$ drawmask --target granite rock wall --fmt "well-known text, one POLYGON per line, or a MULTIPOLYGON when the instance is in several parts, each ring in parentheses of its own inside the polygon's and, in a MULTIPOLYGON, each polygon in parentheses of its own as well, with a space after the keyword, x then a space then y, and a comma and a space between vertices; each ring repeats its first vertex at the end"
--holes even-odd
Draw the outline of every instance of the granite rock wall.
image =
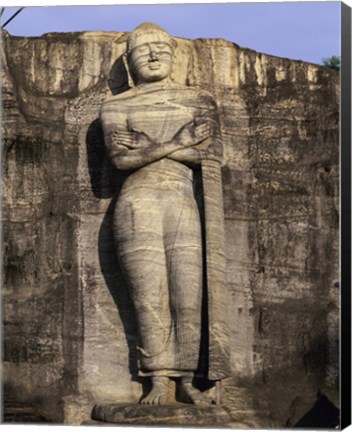
MULTIPOLYGON (((4 32, 1 46, 3 107, 2 116, 3 236, 4 381, 16 395, 35 403, 41 414, 55 422, 78 423, 88 420, 94 402, 133 402, 141 396, 142 385, 136 377, 136 330, 131 302, 114 254, 111 231, 112 208, 126 174, 112 168, 105 153, 98 111, 105 97, 126 88, 126 77, 120 57, 124 50, 123 33, 112 32, 54 33, 35 38, 13 37, 4 32)), ((231 298, 232 360, 233 378, 224 381, 224 398, 243 425, 293 426, 315 402, 319 390, 338 405, 338 324, 339 310, 338 161, 339 81, 337 72, 317 65, 264 55, 223 40, 178 40, 177 59, 173 79, 212 91, 219 107, 225 155, 223 170, 226 234, 227 278, 231 298)))

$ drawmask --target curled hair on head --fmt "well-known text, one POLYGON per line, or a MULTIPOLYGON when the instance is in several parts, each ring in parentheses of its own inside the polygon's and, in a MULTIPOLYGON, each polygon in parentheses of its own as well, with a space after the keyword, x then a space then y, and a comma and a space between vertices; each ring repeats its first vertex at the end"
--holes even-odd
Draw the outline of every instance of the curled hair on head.
POLYGON ((135 45, 136 38, 141 35, 146 34, 162 34, 168 42, 170 46, 174 49, 178 46, 176 40, 171 37, 168 32, 159 26, 155 24, 151 23, 143 23, 136 27, 133 31, 129 33, 127 40, 127 49, 126 51, 128 56, 130 54, 135 45))

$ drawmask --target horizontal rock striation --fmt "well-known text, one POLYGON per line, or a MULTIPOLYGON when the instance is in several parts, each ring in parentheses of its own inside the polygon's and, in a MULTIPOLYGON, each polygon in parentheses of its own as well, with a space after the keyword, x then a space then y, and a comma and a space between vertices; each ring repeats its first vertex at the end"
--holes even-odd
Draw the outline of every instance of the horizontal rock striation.
MULTIPOLYGON (((128 87, 120 56, 124 50, 123 33, 114 32, 54 33, 35 38, 13 37, 3 31, 1 48, 3 113, 2 123, 4 318, 4 381, 18 397, 36 404, 41 415, 56 422, 77 423, 88 420, 95 403, 134 402, 142 395, 142 385, 136 378, 136 330, 131 302, 114 254, 111 229, 112 209, 126 173, 112 169, 105 153, 99 116, 100 107, 105 97, 128 87)), ((264 55, 223 40, 178 40, 174 80, 211 91, 219 106, 225 161, 222 171, 225 209, 227 281, 231 296, 231 350, 233 377, 224 382, 224 401, 234 414, 243 413, 242 424, 293 426, 314 404, 318 389, 337 404, 339 287, 338 234, 338 159, 339 83, 337 72, 317 65, 264 55)))

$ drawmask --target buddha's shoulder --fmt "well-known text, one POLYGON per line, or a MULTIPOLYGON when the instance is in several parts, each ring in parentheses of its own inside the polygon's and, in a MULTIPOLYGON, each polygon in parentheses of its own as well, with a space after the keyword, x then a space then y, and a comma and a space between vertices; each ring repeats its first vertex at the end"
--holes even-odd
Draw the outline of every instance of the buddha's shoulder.
POLYGON ((216 103, 214 98, 212 94, 208 91, 198 87, 180 86, 175 92, 177 98, 182 102, 187 105, 202 108, 212 107, 216 107, 216 103))
POLYGON ((171 87, 176 91, 179 91, 191 96, 209 98, 213 99, 213 98, 212 94, 208 91, 199 87, 182 85, 183 84, 176 84, 171 87))
POLYGON ((138 96, 138 92, 136 88, 132 88, 120 94, 113 95, 106 97, 103 103, 103 106, 112 104, 117 103, 127 103, 132 100, 137 96, 138 96))

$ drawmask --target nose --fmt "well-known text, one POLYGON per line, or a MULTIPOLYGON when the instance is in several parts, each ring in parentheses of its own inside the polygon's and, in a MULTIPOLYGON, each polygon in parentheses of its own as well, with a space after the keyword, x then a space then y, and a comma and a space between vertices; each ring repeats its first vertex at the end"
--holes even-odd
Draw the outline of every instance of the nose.
POLYGON ((154 61, 159 59, 158 58, 155 48, 151 45, 149 45, 149 53, 150 61, 154 61))

